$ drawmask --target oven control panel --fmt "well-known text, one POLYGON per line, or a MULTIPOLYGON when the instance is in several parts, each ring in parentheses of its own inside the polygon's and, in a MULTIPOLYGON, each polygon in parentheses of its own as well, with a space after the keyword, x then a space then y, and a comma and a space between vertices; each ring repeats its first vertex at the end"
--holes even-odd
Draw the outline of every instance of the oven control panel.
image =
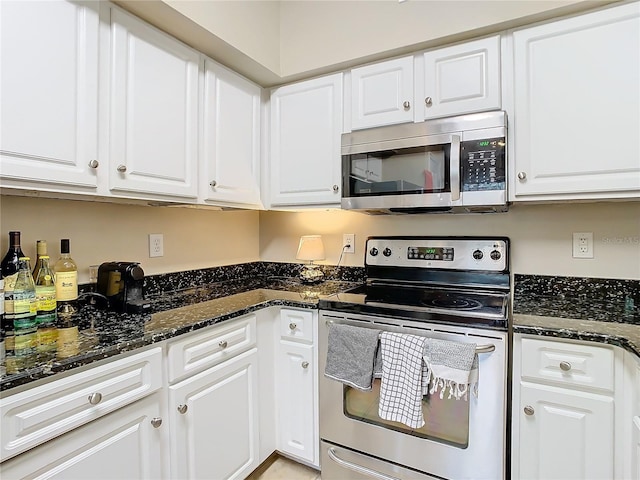
POLYGON ((367 241, 365 265, 376 266, 411 267, 459 270, 504 271, 508 269, 508 240, 501 238, 487 238, 411 237, 371 237, 367 241))

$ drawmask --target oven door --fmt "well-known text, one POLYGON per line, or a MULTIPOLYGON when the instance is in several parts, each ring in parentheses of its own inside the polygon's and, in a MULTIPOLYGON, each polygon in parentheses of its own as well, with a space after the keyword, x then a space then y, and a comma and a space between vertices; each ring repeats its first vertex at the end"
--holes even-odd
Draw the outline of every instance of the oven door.
POLYGON ((342 146, 342 209, 377 209, 441 207, 446 208, 460 204, 460 149, 461 133, 412 137, 357 145, 342 146))
POLYGON ((420 335, 454 341, 475 343, 488 353, 479 353, 479 370, 478 397, 470 394, 468 399, 440 398, 438 393, 425 396, 423 402, 425 425, 419 429, 412 429, 400 423, 383 420, 378 416, 378 396, 380 380, 376 379, 372 391, 366 393, 320 375, 320 435, 322 440, 389 462, 442 478, 454 480, 471 479, 505 479, 506 448, 507 336, 506 332, 419 322, 361 315, 345 315, 324 310, 321 314, 319 342, 320 372, 325 370, 329 322, 344 323, 360 327, 420 335))

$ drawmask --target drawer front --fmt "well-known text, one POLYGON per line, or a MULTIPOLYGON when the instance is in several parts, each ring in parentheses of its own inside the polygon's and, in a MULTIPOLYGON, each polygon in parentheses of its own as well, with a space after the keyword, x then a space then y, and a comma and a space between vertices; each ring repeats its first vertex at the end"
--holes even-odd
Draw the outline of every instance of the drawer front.
POLYGON ((523 338, 521 345, 522 349, 521 376, 523 380, 534 380, 559 383, 564 386, 585 387, 612 392, 614 388, 614 352, 612 347, 592 344, 583 344, 527 338, 523 338))
POLYGON ((1 425, 1 441, 0 462, 126 405, 146 396, 162 387, 162 349, 158 347, 78 373, 62 379, 0 399, 1 425))
POLYGON ((214 326, 190 335, 180 340, 170 343, 168 349, 168 359, 169 381, 172 382, 217 364, 251 348, 256 344, 256 314, 251 314, 225 323, 219 326, 214 326))
POLYGON ((302 311, 296 310, 282 309, 280 313, 280 331, 282 339, 295 340, 311 343, 313 342, 313 312, 309 310, 302 311))

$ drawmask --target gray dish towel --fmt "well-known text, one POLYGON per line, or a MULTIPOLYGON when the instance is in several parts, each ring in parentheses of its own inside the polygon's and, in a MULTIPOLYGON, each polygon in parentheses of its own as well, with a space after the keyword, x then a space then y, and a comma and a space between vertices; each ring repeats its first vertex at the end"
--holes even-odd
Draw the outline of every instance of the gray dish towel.
POLYGON ((327 361, 324 374, 327 377, 363 391, 369 391, 372 387, 373 370, 378 344, 378 338, 380 330, 358 327, 342 324, 329 323, 327 361))

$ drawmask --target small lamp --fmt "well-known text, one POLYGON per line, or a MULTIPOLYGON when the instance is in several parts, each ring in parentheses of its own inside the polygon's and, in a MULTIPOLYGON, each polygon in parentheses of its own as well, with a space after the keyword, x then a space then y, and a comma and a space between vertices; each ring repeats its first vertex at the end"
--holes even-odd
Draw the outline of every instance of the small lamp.
POLYGON ((323 272, 317 267, 319 266, 313 264, 313 260, 325 260, 325 252, 323 243, 320 235, 305 235, 300 238, 296 259, 300 260, 309 261, 310 263, 304 265, 300 274, 300 278, 303 283, 316 283, 322 281, 324 277, 323 272))

